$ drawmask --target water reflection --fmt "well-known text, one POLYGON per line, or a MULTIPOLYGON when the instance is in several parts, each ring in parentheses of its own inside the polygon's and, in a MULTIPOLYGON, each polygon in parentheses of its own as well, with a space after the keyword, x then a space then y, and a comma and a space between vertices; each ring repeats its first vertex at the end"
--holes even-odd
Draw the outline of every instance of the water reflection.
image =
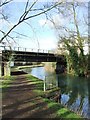
POLYGON ((90 79, 89 77, 87 81, 88 91, 88 110, 87 115, 90 119, 90 79))
POLYGON ((71 76, 67 75, 67 76, 65 75, 55 75, 55 73, 51 72, 48 71, 48 72, 43 68, 45 67, 39 67, 30 69, 31 71, 27 73, 29 73, 39 78, 44 80, 45 78, 45 76, 50 76, 51 74, 54 78, 56 76, 56 78, 59 88, 60 86, 61 91, 61 95, 60 100, 61 104, 65 105, 66 106, 70 109, 82 115, 86 118, 90 118, 90 78, 76 77, 71 76))
POLYGON ((90 81, 88 77, 88 79, 86 78, 74 77, 70 76, 58 75, 57 77, 58 83, 58 85, 61 89, 62 96, 61 97, 61 102, 62 104, 67 106, 70 109, 86 117, 90 118, 90 89, 89 85, 90 87, 90 81))

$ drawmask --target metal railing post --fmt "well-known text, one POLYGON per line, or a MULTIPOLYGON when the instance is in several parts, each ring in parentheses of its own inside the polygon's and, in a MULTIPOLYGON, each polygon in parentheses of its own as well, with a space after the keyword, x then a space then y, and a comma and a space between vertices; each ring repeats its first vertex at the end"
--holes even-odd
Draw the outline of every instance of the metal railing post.
MULTIPOLYGON (((39 52, 46 53, 49 55, 50 52, 51 54, 50 50, 40 49, 26 48, 22 47, 14 47, 11 49, 18 51, 26 51, 24 52, 29 51, 28 49, 30 49, 31 52, 34 52, 41 53, 39 52)), ((0 47, 3 47, 4 50, 8 50, 9 46, 1 46, 0 47)))
POLYGON ((4 45, 4 51, 6 47, 4 45))
POLYGON ((14 49, 15 51, 15 46, 14 49))
POLYGON ((58 87, 58 79, 56 77, 56 87, 58 87))
POLYGON ((18 46, 18 50, 19 52, 19 48, 18 46))
POLYGON ((39 54, 39 50, 38 48, 38 52, 39 54))
POLYGON ((26 52, 26 47, 25 50, 26 52))
POLYGON ((44 93, 46 90, 46 77, 45 75, 44 84, 44 93))

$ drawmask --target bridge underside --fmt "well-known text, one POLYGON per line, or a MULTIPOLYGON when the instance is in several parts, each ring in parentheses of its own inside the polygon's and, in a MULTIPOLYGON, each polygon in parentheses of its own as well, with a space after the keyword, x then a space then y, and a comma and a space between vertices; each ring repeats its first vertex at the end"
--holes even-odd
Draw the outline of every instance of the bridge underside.
POLYGON ((66 64, 66 61, 64 56, 62 55, 57 55, 50 53, 41 53, 29 52, 17 51, 3 50, 1 54, 0 55, 1 62, 0 63, 0 76, 5 75, 3 76, 10 75, 10 70, 9 61, 14 61, 14 63, 25 62, 56 62, 60 64, 58 65, 62 65, 66 64))

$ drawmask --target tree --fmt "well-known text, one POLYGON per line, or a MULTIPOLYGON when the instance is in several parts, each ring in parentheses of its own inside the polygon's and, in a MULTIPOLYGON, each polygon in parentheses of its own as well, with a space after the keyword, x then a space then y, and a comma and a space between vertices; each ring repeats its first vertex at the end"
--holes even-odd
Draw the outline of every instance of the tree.
MULTIPOLYGON (((64 22, 63 24, 57 23, 55 23, 55 22, 51 17, 50 21, 52 21, 54 25, 54 27, 56 30, 57 31, 59 40, 58 45, 64 43, 63 45, 64 49, 62 49, 62 50, 66 49, 66 53, 63 54, 65 54, 67 58, 67 62, 68 72, 74 74, 74 75, 83 76, 86 74, 87 74, 88 69, 87 58, 84 53, 84 46, 86 41, 85 36, 87 39, 88 31, 87 33, 87 28, 84 20, 83 15, 80 11, 80 13, 77 12, 81 9, 82 10, 86 10, 86 6, 82 3, 81 3, 74 1, 70 3, 66 3, 58 7, 57 5, 57 12, 58 10, 57 14, 62 18, 63 18, 64 22), (80 18, 81 15, 81 20, 80 18)), ((87 14, 85 17, 87 21, 87 14)))
POLYGON ((88 45, 89 51, 88 64, 88 68, 90 71, 90 1, 88 4, 88 23, 86 23, 88 26, 88 45))

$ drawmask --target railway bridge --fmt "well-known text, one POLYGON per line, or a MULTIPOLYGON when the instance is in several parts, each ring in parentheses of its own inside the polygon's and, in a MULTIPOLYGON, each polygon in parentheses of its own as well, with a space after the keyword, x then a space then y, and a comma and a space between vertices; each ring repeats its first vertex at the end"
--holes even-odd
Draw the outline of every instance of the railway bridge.
POLYGON ((34 49, 28 50, 26 48, 20 49, 20 47, 12 49, 7 49, 7 47, 3 47, 5 48, 2 50, 0 50, 0 76, 4 75, 7 76, 5 75, 10 75, 10 68, 9 64, 11 60, 12 61, 15 63, 16 62, 56 62, 56 69, 58 69, 60 65, 65 65, 66 63, 65 57, 64 55, 60 55, 52 53, 53 52, 38 49, 37 51, 33 50, 34 49))

